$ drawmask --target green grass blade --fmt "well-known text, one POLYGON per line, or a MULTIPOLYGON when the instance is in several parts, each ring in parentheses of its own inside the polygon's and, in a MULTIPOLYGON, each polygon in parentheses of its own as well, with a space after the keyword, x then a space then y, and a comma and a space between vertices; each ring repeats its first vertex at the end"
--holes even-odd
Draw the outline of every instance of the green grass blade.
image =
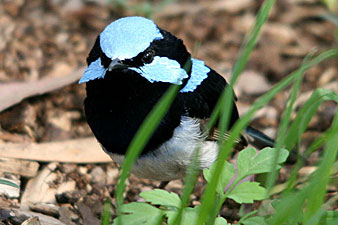
POLYGON ((125 159, 122 166, 122 172, 117 185, 115 195, 116 199, 117 209, 118 215, 120 215, 120 208, 123 202, 123 195, 125 188, 125 182, 129 175, 133 164, 143 149, 158 125, 161 120, 165 115, 174 99, 180 87, 180 86, 176 85, 172 85, 151 111, 137 132, 127 150, 125 159))
POLYGON ((291 217, 297 222, 311 222, 312 216, 316 216, 319 210, 323 210, 321 208, 326 192, 326 187, 328 183, 329 179, 329 175, 333 164, 337 156, 338 150, 338 110, 337 110, 334 121, 331 127, 327 133, 327 142, 326 147, 324 150, 324 155, 319 167, 319 168, 315 173, 310 182, 305 188, 300 191, 296 192, 289 192, 285 195, 284 195, 276 209, 276 213, 270 218, 269 224, 278 225, 288 223, 291 217), (302 212, 301 211, 306 200, 307 206, 304 217, 301 216, 302 212))
MULTIPOLYGON (((287 149, 293 149, 297 142, 301 139, 301 135, 305 132, 305 130, 313 116, 316 112, 319 106, 325 101, 332 100, 338 102, 338 94, 334 93, 333 91, 324 89, 318 88, 313 93, 300 110, 291 125, 285 141, 285 145, 287 149)), ((289 191, 291 191, 296 183, 297 177, 297 173, 305 163, 303 159, 307 158, 312 154, 314 150, 318 149, 320 146, 324 144, 327 139, 327 132, 325 132, 317 139, 311 145, 298 160, 294 167, 288 180, 288 184, 284 194, 289 191)))
POLYGON ((7 179, 1 179, 0 177, 0 184, 6 185, 19 189, 21 188, 15 183, 7 179))
MULTIPOLYGON (((293 122, 288 132, 285 132, 287 123, 282 120, 283 132, 279 129, 277 142, 276 146, 278 150, 280 148, 284 145, 287 149, 291 150, 299 140, 302 134, 305 130, 307 125, 310 121, 315 111, 324 100, 335 99, 335 93, 331 91, 322 89, 317 89, 311 97, 311 99, 304 106, 297 115, 296 119, 293 122), (321 99, 323 100, 319 102, 315 99, 321 99)), ((338 57, 338 49, 333 49, 323 53, 316 57, 308 63, 303 63, 301 68, 294 73, 302 73, 311 67, 324 60, 333 57, 338 57)), ((291 190, 296 180, 297 172, 303 164, 302 160, 298 160, 298 161, 294 168, 288 181, 288 188, 284 191, 286 192, 291 190)), ((267 193, 270 192, 276 176, 276 171, 273 169, 273 173, 269 174, 267 182, 267 193)), ((291 112, 291 108, 289 108, 289 113, 291 112)), ((308 156, 304 155, 304 156, 305 158, 308 156)))
MULTIPOLYGON (((334 24, 335 24, 336 27, 338 27, 338 15, 337 15, 333 13, 327 13, 319 16, 322 17, 322 18, 327 20, 334 24)), ((338 3, 337 4, 338 6, 338 3)))
MULTIPOLYGON (((225 160, 228 156, 230 154, 226 152, 227 149, 231 149, 234 139, 239 136, 240 132, 248 125, 255 112, 256 112, 266 104, 278 93, 287 87, 298 75, 298 70, 289 75, 256 101, 251 107, 245 115, 243 115, 241 119, 237 121, 232 130, 231 135, 226 143, 220 147, 219 154, 214 175, 209 183, 206 188, 203 197, 198 220, 198 224, 203 224, 208 216, 211 212, 210 208, 215 208, 214 206, 215 192, 220 174, 225 160)), ((304 71, 329 58, 338 56, 338 50, 333 49, 322 53, 307 63, 306 62, 303 66, 304 71)))
POLYGON ((316 214, 318 210, 320 210, 325 198, 326 191, 326 187, 329 183, 330 173, 333 165, 337 157, 338 151, 338 107, 336 113, 336 114, 328 135, 328 139, 325 145, 323 158, 322 158, 319 169, 315 173, 315 175, 312 180, 310 184, 311 190, 308 200, 307 205, 307 209, 305 213, 305 222, 311 218, 311 216, 316 214))
POLYGON ((304 133, 307 126, 320 105, 324 102, 323 101, 329 100, 333 100, 337 102, 338 102, 338 95, 334 92, 330 90, 318 88, 313 93, 297 114, 296 118, 294 120, 291 125, 290 130, 298 130, 298 132, 294 133, 288 132, 286 138, 285 145, 287 149, 292 149, 300 139, 302 134, 304 133))
MULTIPOLYGON (((232 70, 232 78, 230 82, 230 86, 226 88, 221 97, 223 103, 222 112, 220 128, 221 132, 226 130, 228 126, 230 117, 230 113, 232 109, 233 93, 230 88, 236 81, 239 75, 243 70, 248 61, 250 55, 257 42, 260 31, 262 26, 266 21, 268 17, 270 10, 274 4, 275 0, 267 0, 262 6, 257 16, 255 25, 245 40, 243 44, 240 52, 238 57, 232 70)), ((231 147, 232 147, 230 142, 235 142, 229 140, 229 146, 221 147, 219 151, 219 156, 224 156, 219 159, 219 166, 217 166, 216 172, 212 179, 210 184, 208 184, 205 193, 203 197, 201 206, 199 216, 197 221, 198 225, 202 225, 207 221, 210 214, 215 215, 216 208, 211 206, 215 200, 214 196, 216 192, 216 188, 219 176, 221 172, 222 168, 223 161, 226 159, 230 152, 231 147)), ((214 219, 210 220, 211 224, 214 219)), ((218 112, 212 114, 218 114, 218 112)))
POLYGON ((267 20, 270 11, 275 2, 275 0, 267 0, 261 7, 257 15, 253 29, 248 34, 245 39, 243 43, 237 60, 236 61, 232 70, 232 79, 230 83, 232 85, 234 84, 237 79, 239 75, 244 69, 248 61, 250 55, 254 48, 256 44, 263 25, 267 20))
POLYGON ((338 212, 337 210, 335 211, 325 211, 324 215, 323 216, 318 224, 323 225, 334 225, 338 224, 338 212))
POLYGON ((324 211, 322 208, 316 212, 314 216, 313 214, 312 217, 303 225, 317 225, 322 217, 325 213, 325 209, 324 211))
POLYGON ((190 195, 191 195, 194 189, 197 179, 199 172, 199 164, 198 157, 200 149, 200 147, 197 147, 194 152, 192 156, 192 160, 190 164, 189 165, 185 179, 184 187, 183 189, 181 201, 181 205, 175 218, 173 224, 176 225, 180 225, 185 207, 188 205, 190 199, 190 195))
POLYGON ((109 225, 112 218, 111 212, 112 208, 111 200, 108 197, 104 202, 103 207, 101 219, 101 225, 109 225))
POLYGON ((309 57, 313 54, 309 54, 304 60, 300 69, 297 70, 294 85, 293 85, 290 97, 287 103, 287 106, 283 113, 277 134, 277 139, 275 145, 276 150, 273 161, 271 173, 269 173, 267 178, 266 185, 266 195, 268 196, 275 182, 278 171, 274 168, 276 168, 278 164, 278 161, 277 163, 279 153, 285 142, 287 133, 293 133, 297 132, 297 128, 296 130, 287 132, 287 129, 289 125, 293 108, 293 106, 299 93, 300 88, 302 81, 303 75, 305 71, 305 65, 309 62, 309 57))
POLYGON ((268 222, 268 224, 280 225, 283 224, 291 224, 291 219, 293 223, 301 222, 302 218, 302 207, 306 198, 307 197, 309 192, 309 188, 306 188, 302 190, 303 191, 290 193, 287 195, 285 195, 279 203, 275 210, 275 215, 274 213, 268 222))

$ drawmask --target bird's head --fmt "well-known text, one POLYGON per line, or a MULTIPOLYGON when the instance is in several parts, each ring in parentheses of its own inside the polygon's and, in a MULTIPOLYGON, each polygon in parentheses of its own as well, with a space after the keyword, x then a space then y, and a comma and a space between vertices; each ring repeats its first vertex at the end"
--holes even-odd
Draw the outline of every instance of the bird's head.
POLYGON ((135 72, 152 83, 157 82, 162 82, 176 84, 180 85, 184 83, 189 79, 191 70, 191 58, 182 41, 159 27, 151 20, 141 17, 126 17, 117 20, 108 25, 98 37, 87 59, 88 66, 79 82, 80 83, 85 83, 93 80, 106 78, 104 76, 114 76, 114 72, 135 72))

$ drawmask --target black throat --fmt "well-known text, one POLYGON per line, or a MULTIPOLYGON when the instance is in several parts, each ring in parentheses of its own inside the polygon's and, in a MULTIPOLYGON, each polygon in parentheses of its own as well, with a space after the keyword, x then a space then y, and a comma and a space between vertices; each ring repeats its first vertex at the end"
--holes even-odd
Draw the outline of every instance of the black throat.
MULTIPOLYGON (((87 82, 86 91, 87 89, 87 97, 85 100, 85 111, 88 123, 97 139, 106 150, 113 153, 124 154, 133 137, 148 114, 152 110, 154 106, 170 85, 170 84, 161 82, 151 83, 140 75, 133 71, 113 71, 107 73, 104 79, 98 79, 87 82)), ((176 98, 174 103, 151 138, 142 154, 144 154, 155 149, 172 137, 174 129, 180 124, 180 120, 184 110, 183 103, 179 98, 176 98)))

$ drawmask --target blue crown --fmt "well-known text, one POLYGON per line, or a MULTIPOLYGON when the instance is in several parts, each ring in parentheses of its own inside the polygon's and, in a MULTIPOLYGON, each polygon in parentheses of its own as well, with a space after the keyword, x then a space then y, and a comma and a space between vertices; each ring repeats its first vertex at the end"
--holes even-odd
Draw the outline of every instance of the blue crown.
POLYGON ((155 23, 151 20, 141 17, 126 17, 117 20, 113 22, 104 29, 100 36, 100 45, 102 50, 108 58, 114 59, 118 58, 119 60, 130 59, 136 56, 140 53, 147 49, 154 40, 162 39, 163 37, 155 23))

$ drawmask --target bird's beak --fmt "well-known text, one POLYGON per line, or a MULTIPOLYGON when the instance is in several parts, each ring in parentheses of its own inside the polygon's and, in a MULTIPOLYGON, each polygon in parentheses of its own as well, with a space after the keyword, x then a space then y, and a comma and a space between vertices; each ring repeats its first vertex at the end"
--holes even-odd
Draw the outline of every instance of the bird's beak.
POLYGON ((122 61, 117 58, 115 59, 113 59, 109 65, 108 67, 108 71, 111 71, 115 69, 124 69, 128 67, 128 66, 122 63, 122 61))

